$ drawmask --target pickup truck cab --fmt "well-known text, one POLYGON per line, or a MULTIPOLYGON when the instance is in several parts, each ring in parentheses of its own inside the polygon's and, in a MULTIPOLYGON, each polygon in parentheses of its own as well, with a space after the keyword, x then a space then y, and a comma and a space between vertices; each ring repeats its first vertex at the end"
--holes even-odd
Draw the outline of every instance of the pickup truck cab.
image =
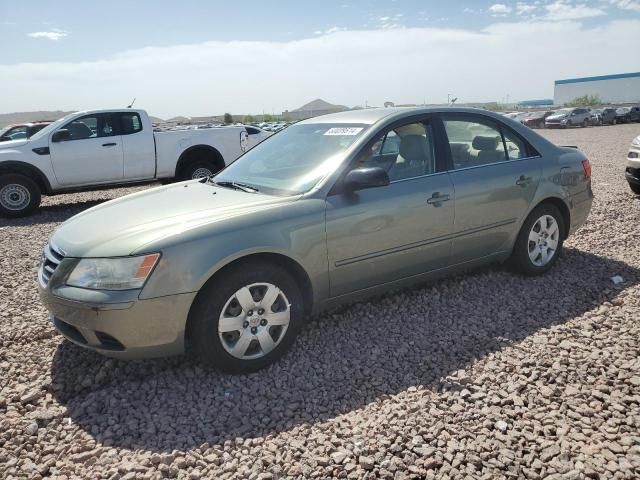
POLYGON ((52 195, 72 191, 95 189, 126 184, 150 182, 165 179, 187 180, 212 175, 234 161, 246 151, 263 139, 260 135, 250 135, 245 126, 215 127, 203 129, 154 132, 150 119, 144 110, 132 109, 114 109, 77 112, 66 116, 48 125, 28 139, 13 140, 0 143, 0 215, 15 217, 27 215, 39 207, 41 194, 52 195))

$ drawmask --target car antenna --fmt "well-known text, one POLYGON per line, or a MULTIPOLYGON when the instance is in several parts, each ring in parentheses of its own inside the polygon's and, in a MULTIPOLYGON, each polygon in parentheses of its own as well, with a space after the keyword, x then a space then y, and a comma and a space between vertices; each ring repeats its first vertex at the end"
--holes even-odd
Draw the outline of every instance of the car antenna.
POLYGON ((134 97, 130 104, 129 104, 127 108, 130 108, 128 109, 132 108, 132 107, 136 100, 136 97, 134 97))

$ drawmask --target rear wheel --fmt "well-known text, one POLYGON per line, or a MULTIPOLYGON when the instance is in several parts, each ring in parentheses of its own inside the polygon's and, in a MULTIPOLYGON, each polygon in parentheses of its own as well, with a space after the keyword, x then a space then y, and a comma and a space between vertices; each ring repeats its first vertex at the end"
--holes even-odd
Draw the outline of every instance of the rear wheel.
POLYGON ((633 193, 640 195, 640 185, 634 184, 629 184, 630 187, 633 193))
POLYGON ((199 294, 192 312, 192 339, 196 354, 206 363, 227 372, 250 372, 263 368, 280 358, 291 346, 300 328, 304 311, 301 292, 296 281, 286 270, 266 262, 245 262, 222 273, 218 279, 208 283, 199 294))
POLYGON ((518 235, 510 260, 511 265, 517 272, 527 275, 540 275, 549 270, 557 260, 562 250, 565 233, 565 227, 563 218, 558 208, 551 204, 542 204, 534 209, 526 219, 518 235))
POLYGON ((8 174, 0 177, 0 214, 7 217, 19 217, 29 215, 39 207, 41 200, 41 191, 37 184, 29 177, 19 174, 8 174))
POLYGON ((211 176, 221 170, 212 162, 204 160, 200 160, 191 163, 185 166, 181 171, 180 180, 184 180, 197 179, 205 177, 211 176))

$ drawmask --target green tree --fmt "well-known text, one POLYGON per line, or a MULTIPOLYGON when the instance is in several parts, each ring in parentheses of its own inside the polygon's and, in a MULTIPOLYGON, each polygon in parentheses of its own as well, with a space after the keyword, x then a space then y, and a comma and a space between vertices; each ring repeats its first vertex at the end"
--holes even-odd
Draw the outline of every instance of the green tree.
POLYGON ((263 117, 263 121, 268 122, 274 121, 273 120, 273 116, 269 114, 264 114, 263 117))
POLYGON ((505 110, 504 106, 496 102, 491 102, 484 105, 484 108, 491 111, 497 112, 501 112, 505 110))
POLYGON ((587 95, 589 94, 583 96, 575 98, 569 102, 566 103, 565 106, 570 107, 582 107, 589 106, 587 107, 597 106, 603 104, 602 100, 599 96, 595 95, 587 95))
POLYGON ((243 123, 250 123, 255 122, 255 117, 252 115, 245 115, 243 118, 243 123))
POLYGON ((224 123, 233 123, 233 118, 231 114, 229 113, 225 113, 224 116, 224 123))

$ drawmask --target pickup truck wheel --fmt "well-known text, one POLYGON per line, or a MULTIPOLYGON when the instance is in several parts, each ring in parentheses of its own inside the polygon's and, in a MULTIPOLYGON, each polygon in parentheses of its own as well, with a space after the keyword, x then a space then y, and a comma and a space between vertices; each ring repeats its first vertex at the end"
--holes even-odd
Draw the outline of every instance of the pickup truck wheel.
POLYGON ((197 161, 187 165, 187 166, 183 168, 180 177, 181 180, 197 179, 210 176, 214 174, 219 170, 213 163, 206 161, 197 161))
POLYGON ((519 273, 530 276, 540 275, 549 270, 556 262, 562 250, 565 233, 565 227, 563 218, 558 208, 551 204, 542 204, 534 209, 526 219, 518 235, 510 260, 511 266, 519 273))
POLYGON ((41 191, 37 184, 30 178, 19 174, 8 174, 0 177, 0 214, 7 217, 19 217, 28 215, 39 207, 41 199, 41 191))
POLYGON ((218 281, 208 282, 199 294, 191 314, 192 327, 190 336, 196 354, 204 363, 227 372, 250 372, 266 367, 285 354, 293 342, 302 324, 303 311, 303 298, 297 282, 286 270, 265 262, 246 262, 224 272, 218 281))

